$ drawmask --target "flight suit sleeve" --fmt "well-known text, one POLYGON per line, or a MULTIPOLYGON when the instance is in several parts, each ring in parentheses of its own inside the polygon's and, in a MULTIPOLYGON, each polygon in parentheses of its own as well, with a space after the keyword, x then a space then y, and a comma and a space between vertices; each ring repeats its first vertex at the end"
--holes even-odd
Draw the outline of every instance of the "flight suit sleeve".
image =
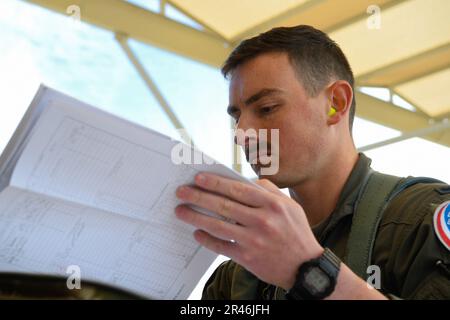
POLYGON ((229 273, 230 265, 230 261, 226 261, 219 265, 216 269, 205 284, 202 295, 202 300, 228 300, 230 296, 230 271, 229 273))
POLYGON ((374 249, 375 264, 380 266, 383 287, 381 292, 404 299, 450 299, 450 252, 437 235, 433 218, 438 207, 450 199, 450 192, 449 187, 441 184, 419 184, 405 190, 392 201, 385 211, 378 233, 374 249))
POLYGON ((202 300, 248 300, 259 299, 259 292, 263 283, 251 273, 233 261, 229 260, 222 263, 214 272, 208 280, 204 287, 202 295, 202 300))

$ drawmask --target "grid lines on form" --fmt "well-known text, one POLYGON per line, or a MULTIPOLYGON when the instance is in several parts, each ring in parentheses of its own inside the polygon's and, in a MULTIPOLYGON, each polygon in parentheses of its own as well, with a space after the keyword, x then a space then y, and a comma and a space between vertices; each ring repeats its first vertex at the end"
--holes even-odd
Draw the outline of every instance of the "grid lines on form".
POLYGON ((0 261, 4 266, 7 265, 30 271, 43 272, 47 271, 56 252, 63 251, 64 245, 63 241, 61 241, 77 221, 77 216, 72 213, 74 208, 67 204, 59 204, 28 193, 17 193, 10 196, 6 207, 3 200, 1 205, 4 213, 0 218, 0 224, 2 232, 0 239, 0 261))
POLYGON ((70 265, 78 265, 81 269, 81 278, 122 287, 143 294, 161 298, 166 297, 170 289, 185 268, 185 258, 176 244, 170 242, 176 240, 165 238, 165 230, 151 224, 87 207, 79 206, 27 192, 21 192, 13 194, 0 193, 0 225, 2 233, 0 237, 0 270, 21 270, 34 273, 58 274, 65 277, 66 268, 70 265))
POLYGON ((188 165, 174 165, 170 160, 170 156, 159 151, 133 142, 109 132, 69 117, 65 117, 54 131, 49 142, 38 156, 32 173, 28 180, 29 188, 45 194, 78 203, 86 208, 76 222, 72 222, 71 230, 64 239, 72 244, 58 250, 57 255, 52 261, 52 267, 61 271, 66 264, 78 262, 86 268, 85 273, 93 277, 137 290, 142 293, 151 294, 156 297, 165 297, 186 273, 191 262, 199 251, 200 247, 193 237, 194 228, 176 219, 174 209, 180 203, 175 196, 175 190, 179 185, 193 182, 197 171, 188 165))
POLYGON ((168 155, 117 136, 113 134, 71 118, 66 117, 61 123, 40 156, 28 181, 29 187, 38 191, 71 200, 79 201, 106 210, 116 212, 136 218, 148 219, 149 208, 153 207, 158 198, 158 188, 169 178, 166 173, 171 171, 172 164, 168 155))

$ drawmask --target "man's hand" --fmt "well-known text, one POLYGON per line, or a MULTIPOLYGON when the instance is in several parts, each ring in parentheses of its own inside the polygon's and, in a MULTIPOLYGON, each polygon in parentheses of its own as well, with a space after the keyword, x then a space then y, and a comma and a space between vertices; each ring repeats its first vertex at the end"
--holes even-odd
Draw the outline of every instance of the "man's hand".
POLYGON ((215 175, 203 173, 196 176, 195 181, 196 187, 181 186, 177 191, 177 197, 186 202, 216 213, 226 218, 234 220, 236 224, 230 223, 201 214, 185 205, 177 206, 176 211, 177 217, 199 229, 195 231, 194 236, 197 241, 209 249, 229 257, 263 281, 289 290, 294 283, 298 267, 304 262, 320 256, 324 250, 314 237, 302 207, 297 203, 285 195, 273 184, 267 180, 259 180, 257 183, 261 188, 215 175))

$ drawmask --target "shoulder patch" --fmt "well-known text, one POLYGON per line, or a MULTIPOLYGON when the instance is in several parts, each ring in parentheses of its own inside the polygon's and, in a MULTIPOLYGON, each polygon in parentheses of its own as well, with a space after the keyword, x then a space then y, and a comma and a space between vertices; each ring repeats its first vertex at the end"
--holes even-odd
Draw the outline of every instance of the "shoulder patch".
POLYGON ((435 211, 433 218, 435 232, 437 236, 443 245, 450 251, 450 201, 446 201, 439 206, 435 211))

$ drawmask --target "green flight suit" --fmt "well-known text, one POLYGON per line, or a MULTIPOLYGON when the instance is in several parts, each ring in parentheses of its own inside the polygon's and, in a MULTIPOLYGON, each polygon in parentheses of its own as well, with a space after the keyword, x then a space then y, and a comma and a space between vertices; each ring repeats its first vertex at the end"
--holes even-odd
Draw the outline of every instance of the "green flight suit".
MULTIPOLYGON (((391 298, 414 299, 450 299, 450 252, 436 236, 433 225, 433 217, 437 207, 450 199, 450 186, 440 183, 419 183, 406 189, 391 200, 383 214, 375 240, 371 264, 379 267, 381 272, 381 292, 391 298)), ((345 262, 347 243, 352 224, 352 218, 358 193, 364 184, 364 179, 369 171, 371 160, 361 153, 357 162, 344 186, 336 207, 328 219, 312 229, 321 246, 329 248, 345 262)), ((202 299, 285 299, 285 292, 281 289, 265 283, 233 261, 226 261, 219 266, 204 287, 202 299)))

